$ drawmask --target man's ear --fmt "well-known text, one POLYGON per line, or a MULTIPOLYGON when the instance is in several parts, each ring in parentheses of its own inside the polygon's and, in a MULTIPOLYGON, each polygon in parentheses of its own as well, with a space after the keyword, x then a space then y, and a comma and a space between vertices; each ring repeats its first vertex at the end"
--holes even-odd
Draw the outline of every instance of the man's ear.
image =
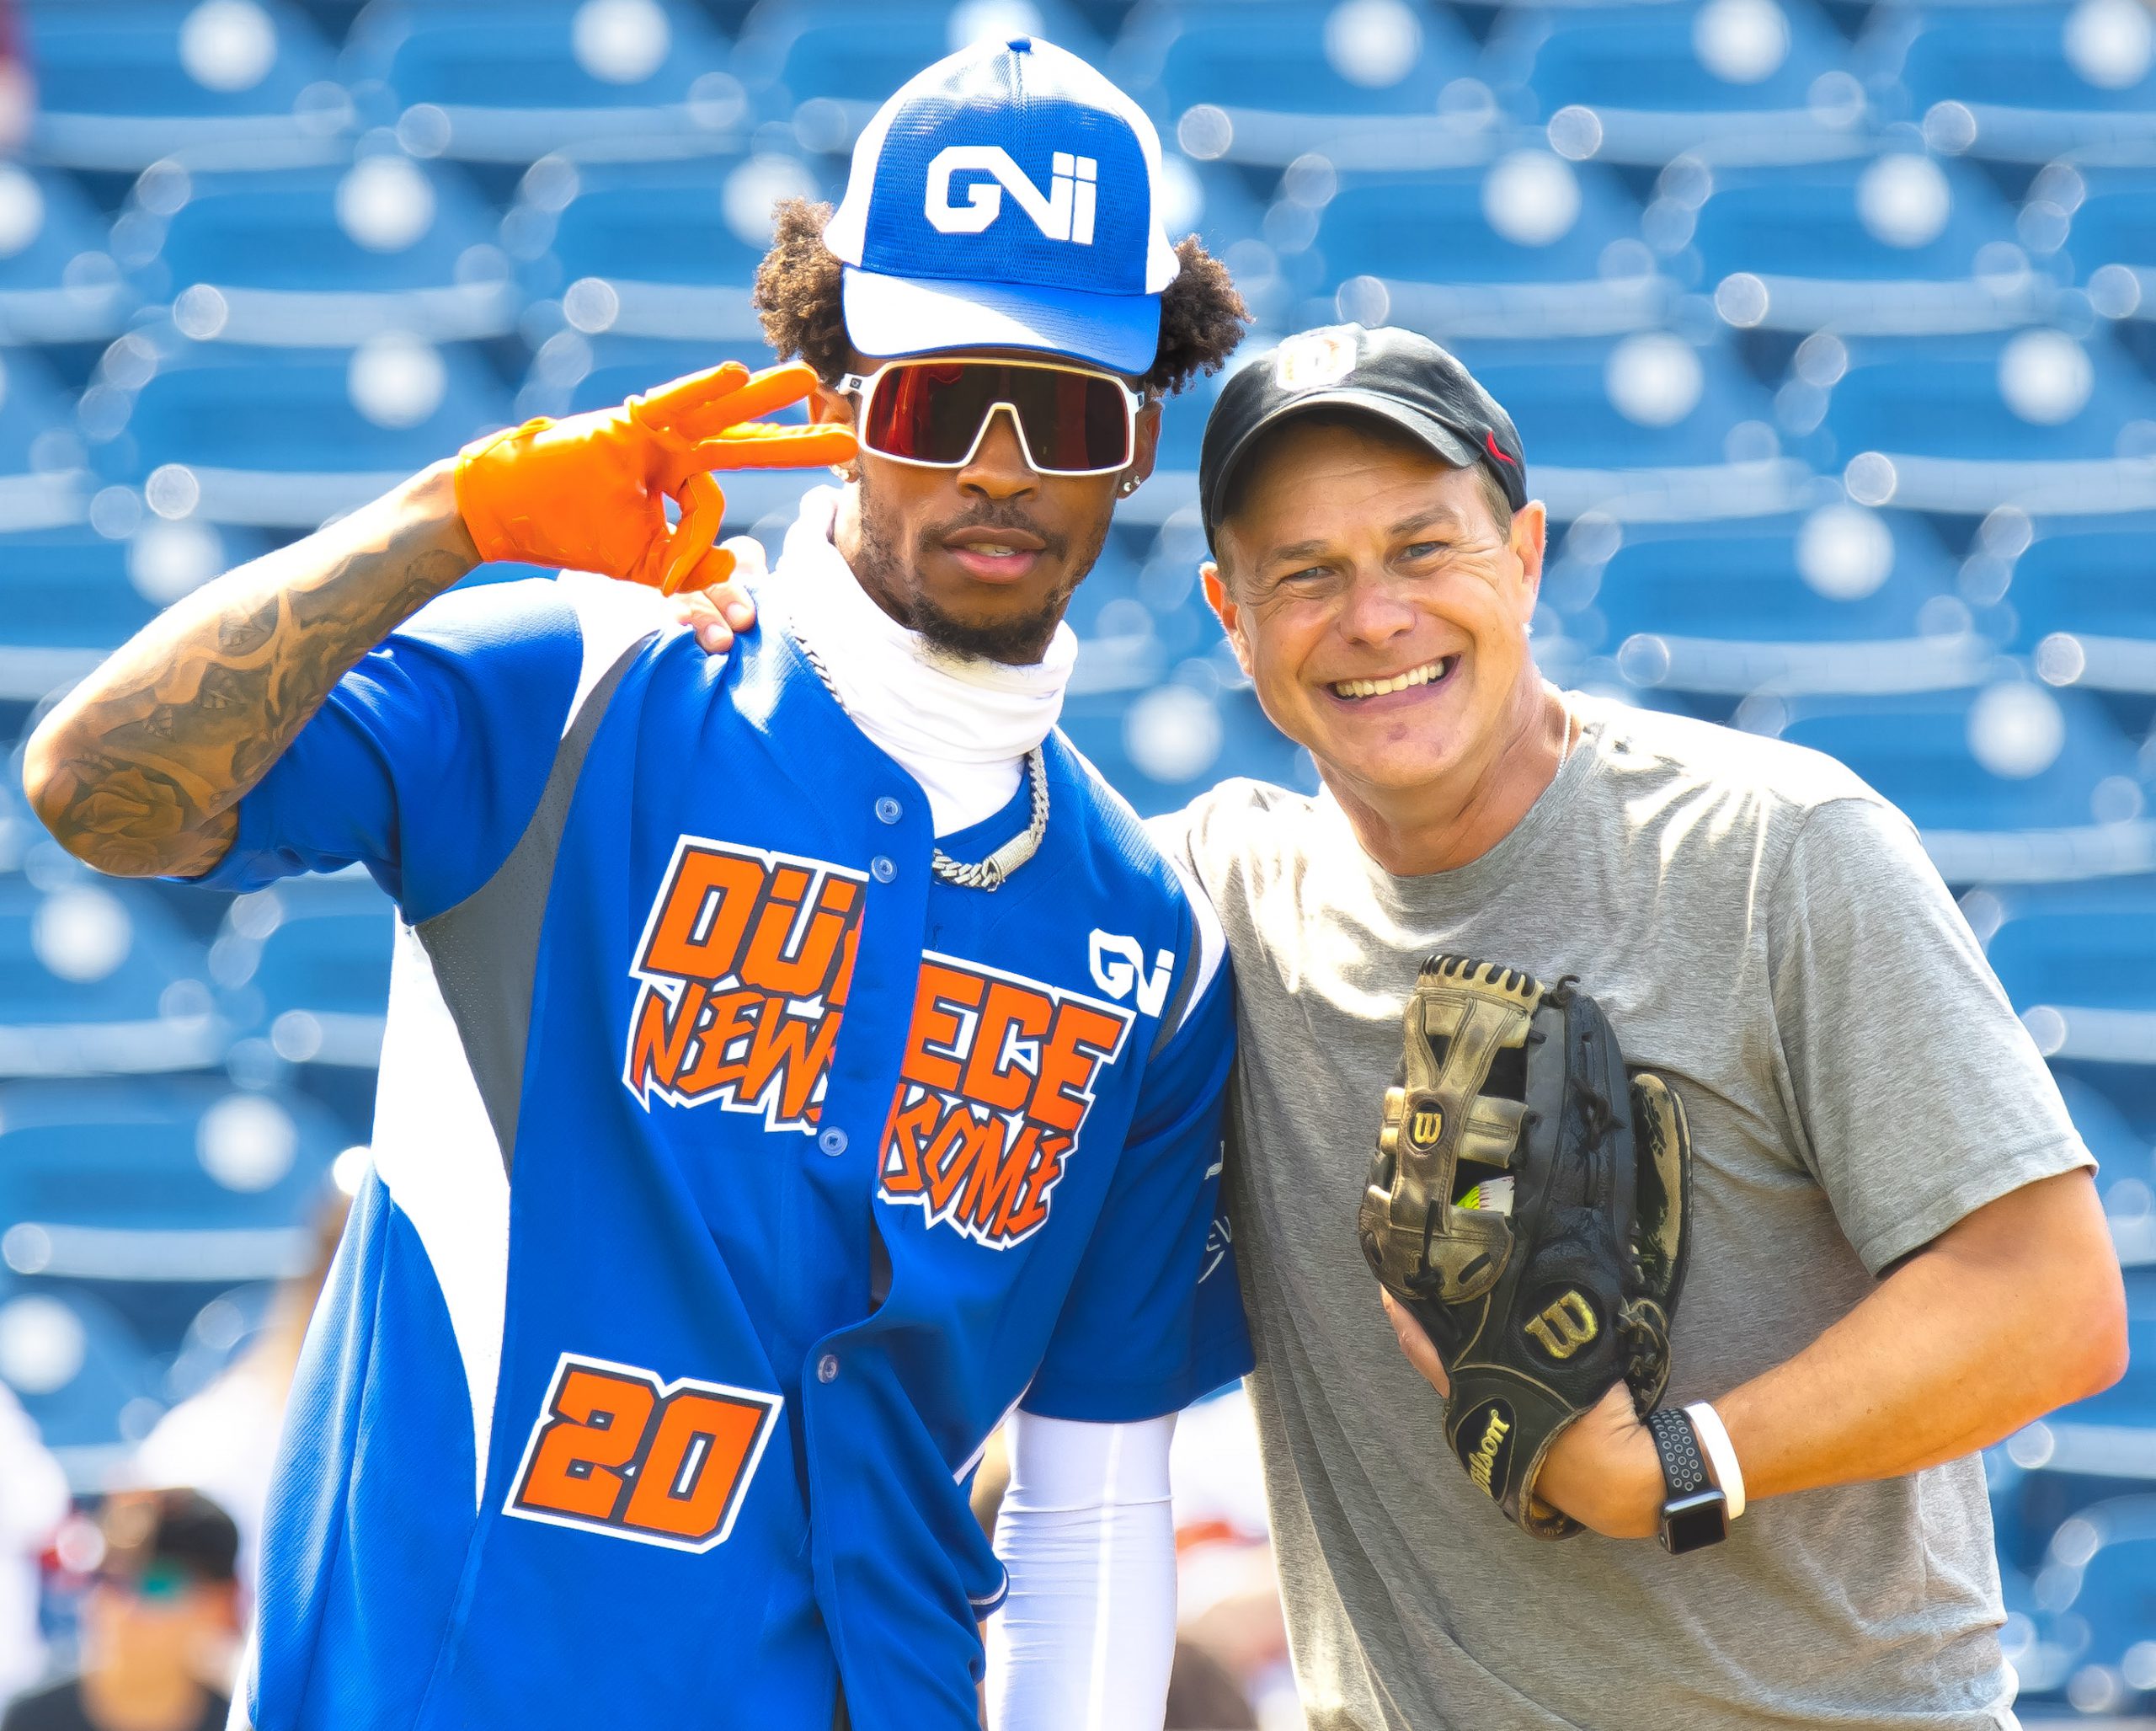
POLYGON ((819 382, 806 401, 811 423, 821 425, 852 425, 856 414, 856 401, 851 394, 844 393, 819 382))
POLYGON ((1133 490, 1152 474, 1157 452, 1161 409, 1158 400, 1149 400, 1137 412, 1134 458, 1123 472, 1124 484, 1133 490))
POLYGON ((1251 676, 1251 668, 1244 630, 1241 610, 1233 598, 1215 561, 1207 561, 1201 565, 1199 573, 1205 599, 1222 624, 1234 654, 1246 676, 1251 676))
POLYGON ((1540 500, 1530 500, 1513 514, 1508 546, 1521 564, 1520 617, 1530 620, 1537 602, 1546 558, 1547 517, 1545 506, 1540 500))

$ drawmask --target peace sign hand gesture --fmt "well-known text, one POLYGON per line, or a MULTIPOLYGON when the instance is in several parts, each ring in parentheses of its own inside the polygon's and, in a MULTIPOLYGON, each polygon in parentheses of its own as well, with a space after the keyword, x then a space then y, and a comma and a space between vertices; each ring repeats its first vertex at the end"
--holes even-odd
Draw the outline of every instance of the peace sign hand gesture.
POLYGON ((461 451, 454 470, 457 507, 483 559, 526 562, 595 572, 674 594, 723 582, 734 568, 734 554, 713 543, 723 517, 723 495, 711 472, 747 467, 814 467, 851 460, 857 449, 851 430, 840 425, 770 425, 756 418, 804 398, 817 382, 813 369, 797 361, 752 375, 739 362, 728 362, 607 409, 554 420, 543 417, 476 441, 461 451), (680 507, 680 521, 669 529, 663 498, 672 497, 680 507))

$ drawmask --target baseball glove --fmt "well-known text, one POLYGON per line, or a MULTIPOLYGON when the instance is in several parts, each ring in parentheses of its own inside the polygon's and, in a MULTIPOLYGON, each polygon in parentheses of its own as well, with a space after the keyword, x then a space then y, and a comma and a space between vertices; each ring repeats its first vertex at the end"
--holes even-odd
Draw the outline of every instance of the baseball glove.
POLYGON ((1449 1374, 1445 1439, 1471 1477, 1517 1525, 1541 1538, 1567 1536, 1578 1525, 1534 1497, 1534 1483, 1551 1443, 1621 1378, 1642 1417, 1658 1402, 1668 1376, 1668 1326, 1684 1275, 1690 1144, 1682 1104, 1659 1075, 1628 1071, 1602 1009, 1568 977, 1547 988, 1522 971, 1443 954, 1424 963, 1406 1012, 1404 1065, 1385 1098, 1382 1128, 1358 1221, 1363 1253, 1380 1280, 1424 1327, 1449 1374))

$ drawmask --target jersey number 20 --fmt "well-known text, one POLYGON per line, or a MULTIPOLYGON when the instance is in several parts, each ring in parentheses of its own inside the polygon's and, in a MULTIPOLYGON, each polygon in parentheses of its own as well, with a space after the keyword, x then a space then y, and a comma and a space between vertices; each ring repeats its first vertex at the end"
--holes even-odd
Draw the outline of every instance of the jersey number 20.
POLYGON ((510 1515, 680 1549, 704 1552, 725 1540, 782 1403, 782 1396, 685 1378, 667 1385, 643 1369, 565 1354, 561 1358, 504 1506, 510 1515))

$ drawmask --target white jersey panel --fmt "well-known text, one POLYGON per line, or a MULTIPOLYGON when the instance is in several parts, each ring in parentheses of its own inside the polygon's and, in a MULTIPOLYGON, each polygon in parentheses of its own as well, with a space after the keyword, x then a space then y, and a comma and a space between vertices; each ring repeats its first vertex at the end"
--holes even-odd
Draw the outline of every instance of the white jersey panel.
POLYGON ((376 1173, 420 1237, 439 1284, 460 1353, 471 1402, 476 1461, 475 1505, 483 1492, 503 1333, 509 1240, 509 1187, 504 1153, 424 946, 414 929, 398 921, 376 1113, 373 1151, 376 1173))

